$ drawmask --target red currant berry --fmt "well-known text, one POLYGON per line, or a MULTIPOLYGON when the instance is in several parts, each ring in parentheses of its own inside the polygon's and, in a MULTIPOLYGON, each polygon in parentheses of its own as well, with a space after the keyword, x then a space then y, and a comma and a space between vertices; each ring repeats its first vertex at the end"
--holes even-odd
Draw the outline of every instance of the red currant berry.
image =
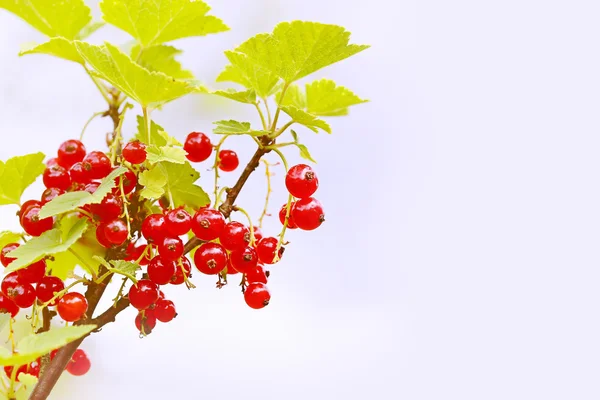
POLYGON ((137 328, 142 334, 146 335, 150 334, 155 327, 157 319, 155 315, 153 310, 146 309, 148 310, 140 311, 137 316, 136 315, 135 324, 137 328))
POLYGON ((69 170, 70 178, 71 176, 71 181, 76 183, 83 184, 87 184, 91 181, 91 177, 88 170, 84 166, 83 162, 78 162, 74 164, 69 170))
POLYGON ((36 284, 41 281, 44 276, 46 272, 46 260, 42 259, 29 265, 28 267, 17 270, 18 275, 21 282, 32 284, 36 284))
POLYGON ((159 299, 156 303, 154 310, 154 312, 156 319, 164 323, 172 321, 177 315, 175 306, 173 302, 169 300, 163 299, 159 299))
POLYGON ((242 273, 245 273, 251 269, 256 267, 258 263, 258 256, 256 250, 252 247, 248 246, 241 250, 236 250, 231 252, 230 257, 232 266, 238 271, 242 273))
POLYGON ((318 188, 319 184, 318 177, 310 166, 303 164, 298 164, 288 170, 285 181, 286 186, 290 194, 295 197, 301 199, 307 198, 313 195, 318 188))
POLYGON ((3 293, 0 293, 0 313, 4 313, 9 314, 14 318, 18 313, 19 312, 19 308, 15 303, 15 302, 8 297, 3 293))
POLYGON ((257 226, 253 226, 253 231, 255 242, 256 243, 262 239, 263 237, 262 229, 257 226))
POLYGON ((28 366, 27 371, 26 373, 33 376, 38 377, 40 373, 41 361, 39 357, 37 360, 31 362, 28 366))
POLYGON ((109 243, 120 245, 124 243, 127 239, 128 235, 128 229, 126 223, 119 219, 114 219, 106 224, 104 228, 104 234, 109 243))
POLYGON ((319 227, 325 220, 325 216, 323 208, 320 202, 312 197, 301 199, 296 202, 292 210, 292 214, 295 223, 301 230, 313 230, 319 227))
MULTIPOLYGON (((267 237, 260 240, 256 248, 257 253, 260 261, 265 264, 274 264, 275 255, 277 250, 278 243, 278 239, 274 237, 267 237)), ((284 249, 285 248, 281 247, 279 253, 279 257, 283 256, 284 249)))
POLYGON ((168 233, 173 236, 181 236, 186 234, 190 231, 192 224, 192 218, 188 212, 181 208, 177 208, 166 213, 165 218, 165 227, 168 233))
POLYGON ((78 140, 67 140, 60 145, 58 152, 58 158, 57 158, 59 165, 67 169, 76 163, 81 161, 85 158, 86 154, 86 149, 82 142, 78 140))
POLYGON ((170 283, 174 285, 180 285, 184 283, 186 277, 189 278, 191 277, 191 264, 187 257, 182 257, 179 262, 175 263, 176 267, 176 271, 172 278, 170 283), (185 277, 184 276, 184 270, 185 272, 185 277))
POLYGON ((118 218, 123 212, 123 203, 122 198, 109 193, 99 204, 91 204, 90 207, 91 212, 99 217, 100 220, 110 220, 118 218))
POLYGON ((5 294, 11 299, 12 299, 19 308, 28 308, 32 306, 35 301, 36 297, 34 288, 31 284, 25 283, 18 283, 12 287, 7 290, 5 294))
POLYGON ((101 223, 96 229, 96 238, 99 243, 100 244, 104 247, 106 248, 110 248, 114 245, 107 239, 105 232, 106 227, 106 223, 101 223))
POLYGON ((228 263, 226 269, 226 275, 234 275, 240 273, 232 266, 231 262, 231 258, 229 258, 228 263))
POLYGON ((21 281, 18 274, 18 271, 15 271, 8 274, 4 277, 0 286, 1 290, 3 294, 8 295, 9 291, 13 288, 21 283, 21 281))
MULTIPOLYGON (((287 211, 287 203, 285 203, 282 207, 279 212, 279 219, 282 224, 284 224, 286 219, 287 211)), ((290 229, 296 229, 298 228, 293 218, 290 209, 290 215, 289 215, 287 227, 290 229)), ((293 209, 295 202, 292 202, 290 206, 293 209)))
POLYGON ((157 284, 148 279, 140 279, 136 285, 132 285, 129 291, 129 298, 131 305, 139 310, 144 310, 149 307, 156 302, 159 296, 159 290, 157 284))
POLYGON ((201 272, 208 275, 215 275, 219 273, 227 266, 228 260, 227 253, 224 247, 216 243, 203 243, 197 250, 194 255, 194 261, 197 269, 201 272))
POLYGON ((20 217, 25 213, 32 207, 36 206, 41 208, 42 206, 42 202, 35 200, 29 200, 22 204, 20 211, 19 209, 18 216, 20 217))
POLYGON ((165 217, 161 214, 151 214, 143 221, 141 230, 144 237, 148 242, 153 242, 160 243, 166 235, 165 221, 165 217))
POLYGON ((58 165, 50 167, 45 170, 43 176, 43 182, 46 187, 49 188, 55 187, 60 189, 67 190, 71 185, 71 177, 66 169, 58 165))
POLYGON ((166 261, 175 261, 179 259, 183 255, 184 247, 182 240, 178 237, 165 237, 158 247, 158 251, 161 257, 166 261))
POLYGON ((176 273, 178 266, 176 262, 163 260, 162 256, 155 256, 152 260, 148 266, 147 273, 150 280, 155 283, 159 285, 164 285, 170 283, 176 273))
POLYGON ((97 182, 93 182, 88 184, 84 187, 84 191, 85 191, 91 194, 95 193, 98 188, 100 184, 97 182))
POLYGON ((106 154, 102 152, 98 151, 93 151, 88 154, 83 161, 84 167, 89 173, 90 179, 101 179, 109 175, 112 170, 112 166, 110 160, 106 154))
POLYGON ((226 224, 219 238, 220 243, 228 250, 232 251, 245 248, 250 242, 250 232, 248 228, 241 223, 236 221, 233 221, 226 224))
POLYGON ((68 322, 74 322, 82 318, 82 317, 86 312, 88 307, 88 303, 84 295, 76 292, 70 292, 63 295, 58 302, 57 307, 57 311, 60 317, 64 320, 68 322))
POLYGON ((137 185, 137 178, 134 172, 130 170, 128 170, 121 176, 115 179, 117 185, 114 190, 115 194, 120 194, 120 181, 123 180, 123 190, 126 195, 131 193, 135 189, 137 185))
POLYGON ((45 164, 47 168, 57 165, 59 165, 58 163, 58 159, 56 158, 51 158, 47 160, 45 164))
POLYGON ((143 266, 149 264, 151 260, 151 256, 146 250, 148 245, 144 244, 137 246, 132 242, 128 246, 127 253, 127 257, 124 259, 127 261, 139 262, 139 264, 143 266), (141 258, 144 253, 145 253, 145 257, 141 258))
POLYGON ((66 368, 67 372, 74 376, 83 376, 89 371, 91 367, 91 363, 88 357, 85 352, 81 349, 77 349, 74 353, 66 368))
POLYGON ((248 306, 254 309, 259 309, 263 308, 269 304, 270 300, 270 295, 269 291, 267 287, 264 283, 257 282, 255 283, 251 283, 246 289, 244 293, 244 297, 246 302, 248 306))
POLYGON ((54 222, 54 218, 50 217, 42 219, 39 218, 40 207, 36 206, 32 206, 25 213, 21 215, 20 220, 21 225, 27 234, 34 236, 39 236, 48 230, 52 229, 54 222))
MULTIPOLYGON (((50 301, 56 294, 62 291, 65 287, 64 282, 60 278, 53 276, 46 276, 37 284, 36 291, 36 295, 39 300, 43 303, 50 301)), ((52 306, 57 305, 57 300, 54 300, 52 306)))
POLYGON ((192 231, 199 239, 207 241, 213 240, 220 236, 225 226, 225 220, 223 215, 220 211, 210 208, 203 208, 198 210, 194 217, 192 224, 192 231))
POLYGON ((55 198, 65 193, 66 192, 62 189, 56 188, 48 188, 42 193, 41 200, 41 204, 43 205, 49 202, 55 198))
POLYGON ((239 160, 237 155, 235 151, 229 150, 221 150, 218 155, 219 159, 218 168, 225 172, 230 172, 235 170, 239 165, 239 160))
MULTIPOLYGON (((22 373, 27 373, 28 365, 26 364, 18 367, 15 378, 15 382, 19 382, 19 375, 22 373)), ((4 366, 4 370, 8 378, 11 379, 14 368, 13 366, 4 366)))
POLYGON ((10 263, 14 261, 16 258, 9 257, 6 255, 12 251, 21 246, 17 243, 10 243, 5 245, 2 249, 0 253, 0 262, 1 262, 3 266, 7 267, 10 263))
POLYGON ((146 159, 147 155, 146 150, 146 145, 139 141, 133 141, 126 144, 122 150, 122 154, 125 160, 132 164, 139 164, 143 163, 146 159))
POLYGON ((195 162, 200 162, 204 161, 209 158, 212 153, 213 148, 210 139, 203 133, 197 132, 193 132, 188 135, 184 144, 184 150, 188 153, 187 156, 188 160, 195 162))
POLYGON ((258 264, 257 266, 246 271, 246 281, 249 283, 257 283, 257 282, 266 284, 267 282, 267 274, 264 269, 263 265, 258 264))

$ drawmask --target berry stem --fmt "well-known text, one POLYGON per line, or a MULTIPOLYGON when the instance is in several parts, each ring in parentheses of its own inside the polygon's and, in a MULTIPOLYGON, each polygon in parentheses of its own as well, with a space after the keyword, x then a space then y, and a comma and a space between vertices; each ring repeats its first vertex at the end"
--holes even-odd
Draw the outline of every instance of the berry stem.
POLYGON ((248 212, 244 209, 240 207, 236 206, 234 206, 232 211, 236 211, 240 212, 244 214, 248 220, 249 227, 250 231, 250 246, 254 246, 255 241, 254 234, 254 229, 251 217, 248 212))
MULTIPOLYGON (((292 120, 288 122, 279 129, 273 132, 274 133, 270 135, 270 138, 274 139, 278 137, 286 131, 291 125, 295 123, 295 122, 296 121, 292 120)), ((289 143, 292 144, 296 144, 294 143, 289 143)), ((283 146, 278 146, 281 147, 283 146)))
POLYGON ((217 208, 219 204, 218 204, 220 199, 218 195, 218 189, 219 171, 219 167, 218 169, 220 159, 219 157, 220 149, 224 142, 230 135, 225 135, 219 142, 215 147, 215 160, 213 165, 214 173, 214 195, 215 199, 214 208, 217 208))
POLYGON ((117 149, 121 147, 122 139, 122 127, 127 109, 134 107, 130 103, 126 103, 119 115, 119 121, 117 126, 115 130, 115 136, 111 145, 111 162, 114 166, 117 156, 117 149))
POLYGON ((272 166, 268 161, 263 159, 262 161, 265 165, 265 173, 267 180, 267 192, 264 207, 261 215, 257 222, 259 222, 258 226, 262 229, 264 219, 268 214, 268 208, 270 197, 272 190, 271 180, 272 174, 270 171, 270 167, 272 166))
POLYGON ((285 235, 287 229, 290 216, 291 212, 291 204, 293 200, 293 196, 291 194, 288 196, 288 200, 286 208, 286 215, 284 223, 281 231, 279 235, 279 239, 275 253, 275 256, 273 262, 275 263, 280 260, 280 250, 283 244, 285 235))
POLYGON ((142 107, 144 122, 145 120, 147 138, 146 136, 147 144, 147 145, 151 145, 151 120, 149 115, 149 111, 147 107, 142 107))
POLYGON ((284 155, 278 148, 274 147, 268 147, 268 149, 273 151, 278 154, 281 159, 284 166, 285 172, 286 174, 289 168, 288 167, 288 165, 287 160, 284 155))
POLYGON ((275 132, 275 131, 280 113, 281 109, 281 104, 288 88, 290 84, 286 82, 283 87, 282 90, 281 94, 278 101, 278 106, 272 123, 270 129, 271 132, 275 132))
POLYGON ((263 113, 259 105, 259 102, 255 103, 254 104, 254 105, 259 114, 263 128, 265 131, 268 129, 266 121, 263 113))
POLYGON ((272 123, 272 117, 269 106, 268 102, 268 98, 264 97, 266 98, 262 98, 265 108, 267 112, 267 119, 268 117, 267 127, 270 127, 272 123))
POLYGON ((92 115, 87 121, 84 126, 80 134, 80 136, 79 140, 82 141, 86 130, 89 124, 98 116, 102 115, 106 115, 106 112, 104 111, 100 111, 102 112, 97 112, 92 115))
POLYGON ((109 99, 108 90, 104 85, 99 82, 98 82, 97 78, 94 77, 91 72, 87 67, 87 66, 83 65, 84 68, 89 77, 91 78, 95 85, 98 89, 105 100, 108 104, 111 104, 111 100, 109 99))

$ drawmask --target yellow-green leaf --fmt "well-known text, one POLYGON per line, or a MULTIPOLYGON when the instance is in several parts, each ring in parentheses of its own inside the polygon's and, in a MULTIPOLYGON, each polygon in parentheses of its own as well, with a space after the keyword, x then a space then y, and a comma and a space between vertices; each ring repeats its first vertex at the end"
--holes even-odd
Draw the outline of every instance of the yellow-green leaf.
MULTIPOLYGON (((150 135, 151 143, 158 146, 163 146, 167 145, 167 141, 164 137, 160 132, 164 132, 163 128, 159 125, 152 121, 151 122, 150 135)), ((138 115, 137 118, 137 126, 138 130, 134 138, 146 144, 149 144, 148 141, 147 129, 145 121, 143 117, 138 115)))
POLYGON ((243 91, 236 91, 232 89, 227 90, 220 90, 212 92, 212 94, 228 98, 232 100, 237 101, 243 103, 252 104, 256 104, 257 100, 256 92, 251 89, 243 91))
POLYGON ((176 56, 182 53, 182 51, 172 46, 166 45, 157 45, 143 49, 138 45, 133 47, 131 54, 131 58, 148 70, 154 72, 161 72, 176 79, 191 79, 194 77, 192 72, 183 68, 180 62, 176 60, 176 56))
POLYGON ((262 136, 268 134, 269 132, 262 130, 252 130, 249 122, 241 122, 233 120, 224 120, 218 121, 213 123, 217 126, 212 130, 216 134, 241 135, 262 136))
POLYGON ((45 54, 82 64, 82 65, 86 63, 79 53, 73 42, 61 37, 50 38, 49 41, 29 48, 24 50, 19 53, 20 56, 31 54, 45 54))
POLYGON ((279 78, 273 73, 266 69, 261 67, 249 60, 247 56, 243 54, 230 51, 224 52, 231 63, 224 69, 217 78, 217 82, 222 82, 226 81, 238 83, 249 89, 253 89, 259 97, 264 98, 268 97, 274 93, 278 88, 279 78))
POLYGON ((334 81, 326 79, 321 79, 306 85, 306 110, 313 115, 322 116, 339 116, 348 114, 348 107, 358 104, 364 103, 368 101, 361 98, 345 87, 336 85, 334 81))
POLYGON ((20 242, 22 238, 20 234, 9 231, 4 231, 0 232, 0 250, 8 244, 13 243, 18 243, 20 242))
POLYGON ((291 84, 287 89, 282 100, 281 98, 282 90, 277 93, 275 97, 281 106, 286 106, 290 105, 300 109, 306 109, 306 95, 302 90, 299 85, 291 84))
POLYGON ((24 373, 19 373, 18 378, 20 385, 19 389, 15 392, 16 400, 28 400, 34 388, 38 381, 37 377, 33 375, 24 373))
POLYGON ((147 153, 147 160, 150 164, 154 164, 165 161, 175 163, 182 164, 186 162, 186 157, 187 153, 184 149, 180 147, 164 146, 158 146, 152 145, 147 147, 146 151, 147 153))
POLYGON ((140 191, 140 196, 147 199, 159 199, 165 192, 164 188, 167 182, 167 177, 161 168, 155 166, 154 168, 147 170, 143 171, 139 176, 139 183, 144 187, 140 191))
POLYGON ((300 124, 305 126, 315 132, 318 132, 318 127, 328 133, 331 133, 331 129, 328 123, 314 115, 306 112, 293 106, 285 106, 280 109, 291 117, 293 121, 300 124))
POLYGON ((75 39, 79 40, 83 40, 85 39, 94 33, 99 29, 103 27, 106 23, 102 21, 93 21, 88 24, 79 32, 75 38, 75 39))
POLYGON ((14 157, 4 162, 0 160, 0 205, 16 204, 20 204, 21 197, 25 189, 30 185, 44 172, 45 168, 43 161, 45 157, 43 153, 36 153, 23 156, 14 157))

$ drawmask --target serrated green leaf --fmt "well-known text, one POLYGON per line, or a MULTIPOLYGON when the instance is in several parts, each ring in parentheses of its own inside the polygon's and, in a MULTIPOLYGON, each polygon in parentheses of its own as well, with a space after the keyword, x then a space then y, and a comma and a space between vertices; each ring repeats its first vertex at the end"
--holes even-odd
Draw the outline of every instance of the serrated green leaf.
POLYGON ((179 61, 177 61, 175 57, 183 52, 182 51, 172 46, 166 45, 158 45, 142 49, 140 45, 135 45, 131 51, 131 58, 149 71, 157 72, 161 72, 176 79, 191 79, 194 77, 192 72, 183 68, 179 61))
POLYGON ((19 341, 16 350, 19 353, 13 354, 8 350, 4 348, 0 348, 0 365, 18 366, 23 365, 35 360, 39 357, 87 335, 95 329, 97 325, 80 325, 76 326, 54 327, 50 330, 39 334, 32 333, 19 341))
POLYGON ((147 161, 151 164, 155 164, 161 162, 170 162, 175 163, 182 164, 186 162, 186 158, 187 152, 183 148, 179 147, 163 146, 160 147, 153 145, 147 147, 146 151, 147 153, 147 161))
POLYGON ((231 89, 229 90, 220 90, 212 92, 212 94, 228 98, 235 101, 248 104, 256 104, 257 100, 256 92, 251 89, 243 91, 236 91, 231 89))
POLYGON ((231 64, 224 69, 217 78, 217 82, 222 82, 226 81, 238 83, 249 89, 253 89, 259 97, 264 98, 268 97, 274 93, 278 88, 278 83, 280 79, 273 73, 261 67, 249 60, 246 55, 239 53, 228 51, 225 53, 231 64))
MULTIPOLYGON (((235 49, 234 52, 245 55, 249 62, 270 71, 289 84, 322 68, 340 61, 368 48, 370 46, 349 44, 350 33, 340 26, 302 21, 283 22, 276 26, 272 34, 259 34, 248 40, 235 49)), ((227 56, 231 63, 240 67, 237 63, 233 62, 228 51, 227 56)))
MULTIPOLYGON (((164 132, 164 129, 153 121, 151 121, 150 135, 152 144, 159 146, 163 146, 167 145, 167 139, 159 132, 164 132)), ((134 138, 139 141, 143 143, 148 144, 147 137, 147 130, 145 121, 143 116, 137 116, 137 132, 134 138)))
POLYGON ((319 128, 323 130, 328 133, 331 133, 331 129, 328 123, 324 120, 320 119, 316 116, 299 109, 293 106, 285 106, 280 109, 291 117, 295 122, 305 126, 317 133, 319 128))
POLYGON ((142 268, 139 264, 130 261, 118 260, 110 261, 110 263, 101 257, 94 257, 96 261, 103 265, 106 269, 110 271, 127 277, 133 281, 137 283, 136 272, 142 268))
POLYGON ((216 134, 241 135, 262 136, 268 134, 269 132, 261 130, 252 130, 249 122, 241 122, 233 120, 222 120, 213 123, 217 126, 212 130, 216 134))
POLYGON ((25 189, 30 185, 44 172, 45 168, 43 161, 45 157, 43 153, 32 154, 10 158, 6 162, 0 161, 0 205, 14 204, 19 205, 21 197, 25 189))
POLYGON ((1 232, 0 233, 0 250, 6 246, 7 244, 20 242, 22 238, 20 234, 9 231, 3 231, 1 232))
POLYGON ((282 89, 277 93, 275 98, 279 101, 281 106, 293 106, 300 109, 306 109, 306 96, 302 90, 299 85, 291 84, 287 89, 283 98, 281 100, 282 89))
POLYGON ((124 174, 128 169, 121 166, 112 171, 109 175, 102 180, 100 185, 93 194, 85 191, 71 192, 66 193, 55 198, 43 206, 39 214, 40 218, 45 218, 69 212, 75 210, 88 204, 97 204, 101 202, 107 194, 111 192, 116 186, 115 179, 124 174))
POLYGON ((90 36, 105 25, 106 25, 106 23, 102 21, 93 21, 88 24, 76 35, 75 39, 79 40, 83 40, 90 36))
POLYGON ((186 82, 174 79, 160 72, 151 72, 136 63, 119 49, 107 42, 103 46, 93 45, 84 42, 76 41, 75 45, 82 56, 94 69, 94 74, 112 84, 144 107, 157 107, 195 91, 195 87, 186 82))
POLYGON ((81 238, 88 226, 86 219, 81 219, 67 231, 62 231, 56 228, 43 233, 41 236, 32 238, 27 242, 9 253, 10 257, 17 258, 6 268, 5 273, 9 273, 27 266, 36 261, 48 255, 52 255, 66 251, 76 242, 81 238))
POLYGON ((147 47, 186 37, 199 36, 226 31, 228 27, 218 18, 207 14, 210 10, 209 6, 200 0, 103 0, 100 4, 104 20, 128 33, 138 40, 142 46, 147 47))
POLYGON ((189 162, 183 164, 163 163, 159 164, 163 170, 167 177, 167 182, 166 186, 173 196, 174 207, 188 206, 192 209, 196 209, 210 204, 210 198, 201 187, 194 184, 199 178, 200 174, 191 165, 189 162))
POLYGON ((336 85, 334 81, 326 79, 321 79, 306 85, 306 108, 309 113, 319 116, 339 116, 348 114, 348 107, 366 102, 368 101, 362 99, 345 87, 336 85))
POLYGON ((161 168, 155 167, 154 168, 147 170, 143 172, 139 175, 139 183, 144 187, 140 191, 140 196, 147 199, 159 199, 165 192, 165 186, 167 182, 167 177, 161 168))
POLYGON ((15 394, 16 396, 16 400, 28 400, 34 388, 38 381, 37 377, 29 374, 23 373, 19 373, 18 378, 21 385, 15 394))
POLYGON ((300 156, 305 159, 315 163, 317 163, 315 159, 313 158, 305 145, 301 144, 296 144, 296 145, 300 151, 300 156))
POLYGON ((183 144, 174 137, 169 135, 163 130, 159 130, 158 133, 165 141, 167 146, 183 146, 183 144))
POLYGON ((0 8, 3 8, 21 18, 42 33, 50 37, 60 36, 69 39, 74 39, 77 35, 91 20, 90 8, 86 6, 83 0, 0 0, 0 8))
POLYGON ((19 53, 20 56, 31 54, 44 54, 53 56, 78 63, 85 64, 84 60, 79 53, 73 42, 61 37, 50 38, 49 41, 24 50, 19 53))

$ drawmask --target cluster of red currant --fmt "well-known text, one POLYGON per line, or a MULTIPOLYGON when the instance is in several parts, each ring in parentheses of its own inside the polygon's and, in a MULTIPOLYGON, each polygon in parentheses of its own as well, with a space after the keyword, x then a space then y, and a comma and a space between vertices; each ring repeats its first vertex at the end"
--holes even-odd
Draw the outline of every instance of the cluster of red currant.
MULTIPOLYGON (((66 371, 75 376, 83 376, 91 369, 91 363, 85 351, 81 349, 77 349, 71 358, 65 369, 66 371)), ((15 377, 15 381, 19 383, 19 374, 23 373, 39 377, 41 364, 41 358, 38 359, 29 363, 18 367, 15 377)), ((11 377, 13 372, 14 366, 4 366, 4 370, 7 376, 11 377)), ((50 359, 53 360, 59 350, 57 349, 50 352, 50 359)))

